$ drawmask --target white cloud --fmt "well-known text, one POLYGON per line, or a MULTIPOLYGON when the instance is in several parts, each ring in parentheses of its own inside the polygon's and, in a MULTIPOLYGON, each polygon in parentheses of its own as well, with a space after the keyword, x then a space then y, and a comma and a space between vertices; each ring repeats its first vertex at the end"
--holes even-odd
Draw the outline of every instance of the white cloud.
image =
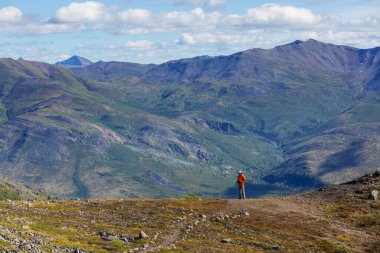
POLYGON ((21 10, 20 10, 17 8, 11 6, 9 7, 0 8, 0 22, 13 22, 18 20, 21 18, 22 14, 21 10))
POLYGON ((75 2, 71 3, 67 6, 61 8, 56 11, 55 17, 58 21, 63 22, 71 23, 72 22, 100 22, 109 20, 111 18, 111 14, 107 12, 106 7, 103 3, 96 2, 92 1, 88 1, 80 3, 75 2))
MULTIPOLYGON (((0 32, 10 33, 27 36, 35 34, 39 35, 61 33, 74 33, 80 31, 100 31, 113 36, 125 36, 127 42, 123 43, 118 39, 111 38, 105 45, 100 45, 90 53, 83 50, 77 53, 95 54, 101 55, 100 59, 134 60, 158 62, 183 57, 205 54, 226 54, 254 47, 268 48, 297 39, 305 40, 312 38, 327 42, 363 47, 372 47, 380 45, 380 22, 378 17, 357 17, 353 18, 327 15, 323 16, 306 8, 273 4, 268 4, 248 9, 242 14, 226 14, 220 11, 210 10, 223 4, 227 0, 176 0, 178 4, 185 3, 196 6, 192 9, 185 9, 178 11, 157 12, 151 9, 129 9, 124 6, 112 6, 99 2, 92 1, 72 3, 57 10, 54 17, 37 17, 23 13, 15 7, 0 8, 0 32), (149 40, 138 40, 140 34, 149 34, 149 40)), ((84 43, 86 50, 91 46, 84 43)))
POLYGON ((190 11, 185 11, 179 12, 175 11, 166 13, 162 15, 160 19, 160 23, 156 25, 165 29, 176 30, 180 31, 187 30, 205 30, 214 29, 220 23, 223 16, 220 12, 205 12, 202 8, 197 8, 190 11))
POLYGON ((173 3, 178 5, 187 4, 199 4, 203 1, 201 0, 172 0, 173 3))
POLYGON ((247 21, 252 23, 267 24, 278 26, 282 25, 303 26, 315 25, 323 21, 322 17, 318 14, 314 14, 311 10, 303 8, 299 8, 292 6, 282 6, 275 4, 265 4, 258 8, 254 8, 248 9, 247 14, 247 21))
POLYGON ((217 8, 222 6, 229 0, 207 0, 209 1, 205 1, 204 6, 211 8, 217 8))
POLYGON ((70 24, 62 23, 64 24, 56 23, 34 23, 26 21, 26 22, 18 24, 16 24, 4 25, 0 26, 0 32, 4 32, 22 35, 29 34, 44 35, 48 34, 65 33, 76 31, 79 31, 85 29, 85 26, 80 24, 70 24))
POLYGON ((181 39, 179 42, 185 44, 187 44, 192 45, 197 43, 196 39, 191 35, 187 33, 183 33, 185 34, 182 34, 181 39))
POLYGON ((251 30, 243 34, 237 34, 239 33, 231 34, 225 34, 220 32, 212 33, 197 33, 191 34, 187 33, 183 33, 177 43, 187 45, 198 45, 196 46, 202 45, 225 46, 235 46, 240 47, 240 50, 250 46, 254 43, 257 43, 258 39, 260 39, 260 35, 262 31, 255 30, 251 30))
POLYGON ((223 6, 230 0, 172 0, 173 3, 179 5, 184 5, 189 4, 201 6, 205 8, 209 8, 213 9, 214 8, 218 8, 223 6))
POLYGON ((131 49, 142 50, 146 50, 152 48, 152 47, 154 44, 153 42, 146 40, 140 40, 136 41, 130 41, 126 42, 124 46, 131 49))
POLYGON ((153 19, 152 14, 149 10, 143 9, 129 9, 129 10, 119 13, 119 18, 121 21, 133 24, 138 24, 140 25, 149 24, 151 23, 153 19))

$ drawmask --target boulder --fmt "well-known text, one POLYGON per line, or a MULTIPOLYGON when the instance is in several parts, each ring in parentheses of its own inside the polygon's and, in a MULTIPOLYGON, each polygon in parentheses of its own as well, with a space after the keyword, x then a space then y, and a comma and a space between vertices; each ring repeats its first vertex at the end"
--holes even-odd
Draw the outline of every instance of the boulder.
POLYGON ((378 192, 377 190, 373 190, 372 192, 371 190, 371 199, 375 200, 375 202, 378 198, 379 193, 378 192))
POLYGON ((139 239, 144 239, 148 237, 148 236, 144 231, 140 231, 139 235, 139 239))

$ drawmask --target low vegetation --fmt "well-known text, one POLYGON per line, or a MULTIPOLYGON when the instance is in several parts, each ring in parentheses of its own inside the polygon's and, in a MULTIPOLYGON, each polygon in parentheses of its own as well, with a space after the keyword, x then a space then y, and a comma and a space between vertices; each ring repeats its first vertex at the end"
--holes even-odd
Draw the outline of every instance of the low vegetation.
POLYGON ((9 200, 0 202, 0 250, 12 252, 225 252, 378 252, 379 247, 380 227, 379 218, 380 202, 370 198, 370 192, 380 187, 380 173, 375 173, 356 181, 338 186, 321 188, 320 191, 285 197, 240 200, 236 199, 202 199, 193 194, 181 199, 172 199, 152 200, 148 199, 110 200, 48 200, 43 201, 9 200), (142 230, 148 237, 141 235, 142 230))

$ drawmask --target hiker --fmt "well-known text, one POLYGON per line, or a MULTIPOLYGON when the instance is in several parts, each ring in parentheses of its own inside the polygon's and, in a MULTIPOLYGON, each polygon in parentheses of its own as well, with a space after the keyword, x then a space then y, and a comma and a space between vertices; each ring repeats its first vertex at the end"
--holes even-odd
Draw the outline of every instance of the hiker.
POLYGON ((244 184, 246 180, 246 178, 242 171, 239 171, 238 174, 237 179, 239 194, 239 199, 245 199, 245 189, 244 184))

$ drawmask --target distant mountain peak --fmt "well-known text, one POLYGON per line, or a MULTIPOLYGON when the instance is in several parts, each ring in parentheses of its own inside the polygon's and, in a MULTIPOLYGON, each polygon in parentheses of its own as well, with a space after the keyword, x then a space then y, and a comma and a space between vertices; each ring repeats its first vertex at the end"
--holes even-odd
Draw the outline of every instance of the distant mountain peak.
POLYGON ((298 45, 304 43, 304 41, 300 40, 296 40, 290 44, 298 45))
POLYGON ((84 67, 92 64, 93 62, 85 58, 80 56, 75 55, 63 61, 57 62, 56 65, 68 68, 84 67))

